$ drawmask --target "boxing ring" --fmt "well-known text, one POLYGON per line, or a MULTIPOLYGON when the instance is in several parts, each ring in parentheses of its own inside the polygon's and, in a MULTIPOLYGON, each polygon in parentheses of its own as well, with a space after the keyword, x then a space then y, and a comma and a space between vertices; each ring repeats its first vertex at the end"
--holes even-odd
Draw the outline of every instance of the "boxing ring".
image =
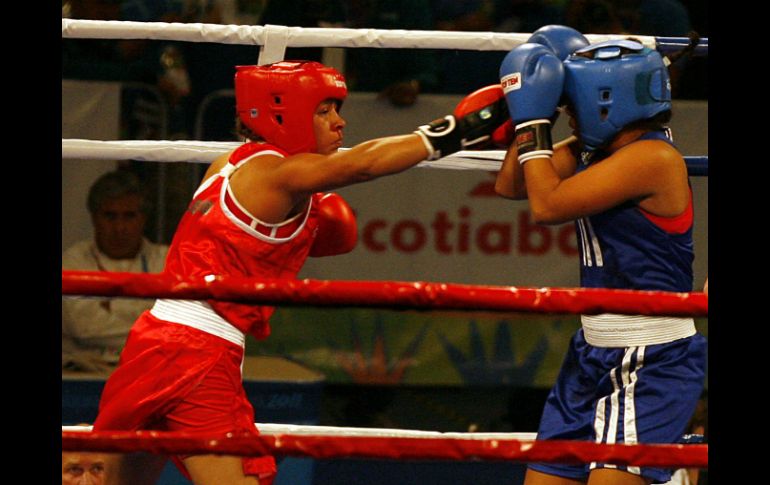
MULTIPOLYGON (((702 292, 680 293, 623 290, 475 285, 420 281, 340 281, 309 279, 290 281, 268 281, 224 276, 183 281, 151 274, 62 271, 62 296, 210 299, 284 306, 356 307, 393 309, 582 314, 612 313, 669 316, 708 317, 708 296, 702 292)), ((708 468, 708 444, 676 444, 612 445, 586 442, 536 441, 534 433, 448 433, 410 430, 287 425, 257 423, 261 436, 214 436, 154 431, 120 432, 92 432, 88 426, 62 426, 62 451, 78 451, 176 453, 212 453, 234 455, 271 455, 322 458, 360 458, 404 460, 500 461, 582 463, 598 461, 622 465, 708 468)), ((254 45, 261 46, 258 64, 282 60, 287 47, 361 47, 484 50, 506 51, 526 41, 530 34, 291 27, 101 21, 62 19, 62 37, 82 39, 143 39, 254 45)), ((241 144, 236 142, 62 139, 62 159, 130 160, 177 163, 208 163, 241 144)), ((421 162, 418 166, 437 169, 497 171, 505 153, 498 150, 462 151, 438 160, 421 162)), ((686 47, 688 39, 638 36, 643 43, 665 54, 686 47)), ((685 157, 690 176, 708 176, 708 156, 685 157)), ((592 43, 626 36, 586 34, 592 43)), ((708 55, 708 39, 702 39, 694 53, 703 56, 708 55)))

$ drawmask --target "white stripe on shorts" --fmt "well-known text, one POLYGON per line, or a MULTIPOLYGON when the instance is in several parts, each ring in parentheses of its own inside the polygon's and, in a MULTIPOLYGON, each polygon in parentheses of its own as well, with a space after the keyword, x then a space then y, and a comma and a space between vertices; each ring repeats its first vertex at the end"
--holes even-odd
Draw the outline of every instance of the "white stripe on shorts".
MULTIPOLYGON (((624 424, 624 436, 623 443, 628 444, 638 444, 636 425, 635 406, 634 399, 635 385, 638 379, 637 372, 643 365, 644 347, 630 347, 626 349, 620 368, 620 380, 617 374, 618 367, 613 368, 610 372, 611 381, 613 385, 613 391, 610 395, 602 398, 597 402, 594 426, 597 443, 616 444, 618 437, 618 426, 620 412, 619 399, 620 391, 624 388, 624 408, 622 413, 624 424), (608 396, 610 401, 610 414, 609 423, 605 423, 606 403, 608 396), (636 365, 632 368, 631 360, 635 351, 637 355, 636 365), (603 431, 606 425, 608 429, 606 438, 603 431)), ((638 466, 628 466, 627 472, 639 475, 641 471, 638 466)), ((594 470, 597 466, 597 462, 591 462, 589 468, 594 470)), ((604 468, 618 468, 613 464, 604 464, 604 468)))
MULTIPOLYGON (((624 442, 627 444, 637 444, 638 440, 635 411, 635 386, 638 379, 637 373, 643 365, 644 354, 645 346, 635 347, 636 353, 636 364, 634 368, 628 375, 628 382, 625 395, 624 426, 624 442)), ((631 473, 639 475, 642 472, 638 466, 628 466, 627 470, 631 473)), ((630 362, 631 352, 626 355, 628 359, 628 365, 630 368, 630 362)), ((626 367, 626 358, 624 358, 624 367, 626 367)))

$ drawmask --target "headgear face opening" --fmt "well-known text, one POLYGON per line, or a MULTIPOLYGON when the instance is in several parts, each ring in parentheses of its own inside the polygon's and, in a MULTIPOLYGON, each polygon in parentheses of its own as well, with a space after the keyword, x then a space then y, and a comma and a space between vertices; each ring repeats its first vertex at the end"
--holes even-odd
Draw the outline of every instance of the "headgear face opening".
POLYGON ((291 154, 315 151, 317 147, 313 125, 313 115, 319 103, 328 99, 335 99, 341 103, 347 97, 347 89, 344 77, 335 69, 317 62, 307 61, 283 61, 272 64, 259 66, 236 66, 235 83, 236 110, 240 119, 248 128, 267 142, 275 145, 291 154))
POLYGON ((592 151, 610 142, 624 126, 632 122, 650 118, 661 112, 671 109, 671 90, 669 74, 662 57, 658 52, 632 40, 611 40, 588 46, 575 52, 565 60, 565 92, 577 121, 579 134, 586 150, 592 151))

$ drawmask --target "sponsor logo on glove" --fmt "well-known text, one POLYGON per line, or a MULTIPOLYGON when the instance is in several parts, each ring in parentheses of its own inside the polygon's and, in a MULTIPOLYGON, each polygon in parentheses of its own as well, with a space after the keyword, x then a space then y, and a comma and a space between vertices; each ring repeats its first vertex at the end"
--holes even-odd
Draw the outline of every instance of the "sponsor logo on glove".
POLYGON ((521 88, 521 72, 516 72, 507 75, 501 78, 501 85, 505 94, 506 94, 514 90, 517 90, 521 88))

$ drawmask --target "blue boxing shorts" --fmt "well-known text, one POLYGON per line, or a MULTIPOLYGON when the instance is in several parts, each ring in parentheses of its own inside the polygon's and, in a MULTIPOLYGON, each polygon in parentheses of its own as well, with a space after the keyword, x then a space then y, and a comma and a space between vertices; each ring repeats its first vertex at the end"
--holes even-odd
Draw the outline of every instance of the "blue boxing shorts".
MULTIPOLYGON (((707 349, 706 338, 699 334, 662 344, 621 348, 594 347, 586 342, 581 328, 573 337, 556 383, 546 401, 537 436, 538 440, 579 440, 613 444, 647 444, 678 443, 686 430, 704 386, 707 349)), ((585 481, 593 468, 615 468, 650 479, 655 483, 666 483, 674 470, 598 463, 582 464, 534 463, 528 467, 542 473, 585 481)))

